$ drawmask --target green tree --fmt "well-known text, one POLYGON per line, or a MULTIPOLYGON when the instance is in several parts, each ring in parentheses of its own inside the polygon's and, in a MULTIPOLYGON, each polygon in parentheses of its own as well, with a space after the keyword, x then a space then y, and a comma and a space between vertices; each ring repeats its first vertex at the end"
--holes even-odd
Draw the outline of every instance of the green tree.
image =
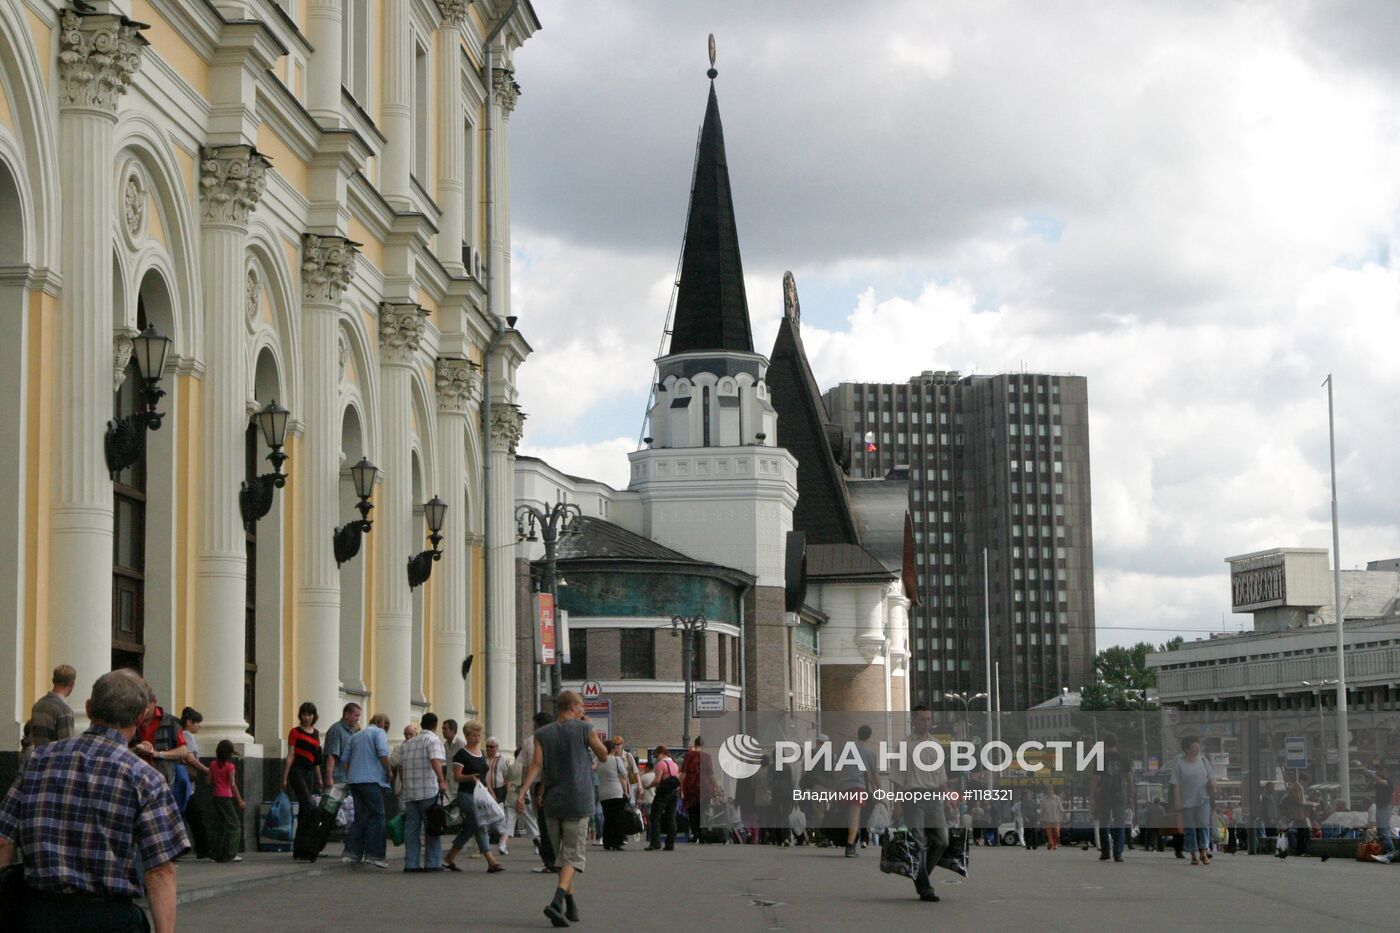
POLYGON ((1184 642, 1179 636, 1156 648, 1149 642, 1140 642, 1129 647, 1115 646, 1100 650, 1095 657, 1094 666, 1098 679, 1096 683, 1085 685, 1081 690, 1081 709, 1085 711, 1134 711, 1157 708, 1156 704, 1147 702, 1146 692, 1156 687, 1155 673, 1145 664, 1148 653, 1174 650, 1184 642))

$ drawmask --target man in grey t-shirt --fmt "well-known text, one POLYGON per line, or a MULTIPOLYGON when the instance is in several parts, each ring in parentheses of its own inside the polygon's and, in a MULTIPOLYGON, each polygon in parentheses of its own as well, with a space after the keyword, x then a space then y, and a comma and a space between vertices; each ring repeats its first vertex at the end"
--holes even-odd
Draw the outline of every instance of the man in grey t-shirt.
POLYGON ((607 761, 609 751, 583 712, 582 698, 573 690, 560 691, 555 703, 556 721, 534 731, 530 764, 521 782, 521 790, 515 802, 516 811, 524 812, 526 790, 542 772, 543 806, 548 834, 555 847, 559 878, 554 898, 544 911, 555 927, 565 927, 579 919, 573 891, 576 874, 584 871, 588 821, 594 808, 591 754, 599 763, 607 761))

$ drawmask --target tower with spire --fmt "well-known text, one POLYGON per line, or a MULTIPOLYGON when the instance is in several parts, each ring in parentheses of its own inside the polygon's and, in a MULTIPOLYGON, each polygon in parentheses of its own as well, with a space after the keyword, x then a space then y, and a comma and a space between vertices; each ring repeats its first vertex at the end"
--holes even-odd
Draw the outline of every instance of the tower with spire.
MULTIPOLYGON (((767 642, 775 649, 786 645, 785 606, 787 543, 797 499, 797 461, 777 444, 778 423, 767 383, 768 360, 754 350, 718 100, 711 40, 710 90, 697 150, 669 351, 658 359, 646 448, 631 453, 630 490, 640 494, 644 534, 658 542, 706 560, 745 571, 757 578, 745 614, 750 659, 764 656, 767 642)), ((790 686, 781 667, 766 674, 749 660, 750 709, 785 709, 790 686)))

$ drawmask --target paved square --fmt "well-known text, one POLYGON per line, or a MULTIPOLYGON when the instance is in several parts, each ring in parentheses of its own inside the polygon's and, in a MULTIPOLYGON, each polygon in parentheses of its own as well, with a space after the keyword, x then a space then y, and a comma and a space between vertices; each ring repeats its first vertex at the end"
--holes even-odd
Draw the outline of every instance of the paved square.
MULTIPOLYGON (((838 849, 681 845, 672 853, 591 849, 579 889, 580 927, 596 931, 629 929, 731 933, 785 930, 898 930, 955 926, 963 929, 1065 931, 1133 929, 1134 933, 1179 933, 1184 929, 1229 929, 1231 933, 1396 928, 1387 892, 1400 878, 1390 867, 1352 861, 1221 854, 1210 867, 1193 867, 1168 853, 1129 852, 1124 864, 1099 863, 1096 853, 1073 849, 1027 851, 1019 848, 973 849, 971 878, 963 880, 942 869, 934 875, 942 901, 933 905, 915 900, 910 881, 879 873, 873 848, 847 860, 838 849)), ((369 931, 439 928, 549 929, 540 911, 553 892, 552 877, 528 872, 539 863, 520 845, 502 875, 486 876, 482 860, 462 858, 463 874, 409 875, 363 868, 334 870, 180 906, 181 931, 224 931, 254 917, 260 930, 302 933, 306 930, 369 931)), ((241 866, 219 866, 234 875, 241 866)))

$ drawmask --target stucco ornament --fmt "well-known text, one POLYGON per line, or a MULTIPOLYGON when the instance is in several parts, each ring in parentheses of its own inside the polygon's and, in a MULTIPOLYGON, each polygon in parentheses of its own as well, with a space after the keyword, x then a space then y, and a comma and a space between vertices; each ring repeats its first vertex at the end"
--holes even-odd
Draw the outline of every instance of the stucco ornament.
POLYGON ((115 330, 113 338, 113 393, 119 391, 126 378, 126 370, 131 358, 134 347, 133 338, 139 333, 133 328, 122 326, 115 330))
POLYGON ((127 176, 123 187, 122 204, 124 228, 129 239, 134 243, 142 238, 146 228, 147 206, 148 199, 145 184, 139 172, 133 169, 127 176))
POLYGON ((468 8, 473 0, 436 0, 443 20, 444 27, 455 28, 462 26, 466 21, 468 8))
POLYGON ((115 111, 117 100, 129 87, 135 74, 140 68, 142 52, 147 43, 140 33, 141 26, 119 15, 99 14, 81 14, 71 9, 64 11, 60 19, 58 65, 60 81, 60 105, 115 111))
POLYGON ((352 279, 359 245, 344 237, 304 234, 302 274, 304 300, 325 303, 340 303, 345 288, 352 279))
POLYGON ((435 384, 438 410, 443 412, 466 413, 470 404, 476 400, 481 376, 480 371, 476 364, 468 360, 460 359, 439 358, 437 362, 435 384))
POLYGON ((237 145, 202 149, 200 186, 206 221, 230 224, 246 224, 250 213, 255 208, 265 189, 268 161, 251 146, 237 145))
POLYGON ((514 405, 507 405, 494 406, 491 418, 491 441, 493 448, 506 450, 511 454, 515 453, 523 434, 523 422, 526 416, 514 405))
POLYGON ((387 363, 411 363, 419 350, 427 316, 420 306, 410 303, 385 303, 380 304, 379 322, 380 354, 387 363))
POLYGON ((254 324, 260 316, 261 308, 262 287, 259 273, 256 267, 249 267, 246 279, 245 310, 247 321, 250 326, 254 324))
POLYGON ((514 79, 514 68, 493 68, 493 90, 498 104, 508 114, 515 109, 522 88, 514 79))

